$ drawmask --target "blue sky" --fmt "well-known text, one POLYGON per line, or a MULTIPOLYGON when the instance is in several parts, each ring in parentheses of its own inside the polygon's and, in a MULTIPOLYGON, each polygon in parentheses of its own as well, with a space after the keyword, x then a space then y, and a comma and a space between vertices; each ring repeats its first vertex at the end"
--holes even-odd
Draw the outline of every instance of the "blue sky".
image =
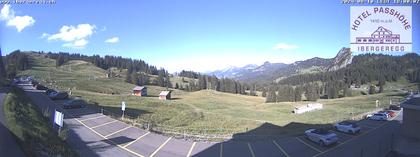
MULTIPOLYGON (((261 0, 211 0, 206 1, 188 0, 173 1, 169 0, 129 0, 109 1, 57 0, 55 4, 10 4, 10 10, 14 11, 13 17, 21 17, 27 21, 19 30, 18 25, 8 24, 7 20, 0 20, 0 42, 3 55, 17 49, 23 50, 72 52, 84 54, 114 55, 142 59, 153 65, 166 68, 171 72, 182 70, 206 71, 219 69, 229 66, 243 66, 247 64, 261 64, 265 61, 290 63, 295 61, 318 57, 331 58, 343 47, 349 47, 349 17, 350 5, 341 4, 341 0, 297 1, 261 0)), ((413 48, 414 52, 420 52, 420 20, 420 4, 414 4, 413 9, 413 48)))

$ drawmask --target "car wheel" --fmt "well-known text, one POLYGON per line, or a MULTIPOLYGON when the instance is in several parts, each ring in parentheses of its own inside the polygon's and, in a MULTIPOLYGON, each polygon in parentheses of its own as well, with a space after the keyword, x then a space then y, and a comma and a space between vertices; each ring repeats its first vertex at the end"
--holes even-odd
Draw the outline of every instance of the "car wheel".
POLYGON ((326 146, 325 145, 325 144, 321 139, 319 142, 322 147, 326 146))

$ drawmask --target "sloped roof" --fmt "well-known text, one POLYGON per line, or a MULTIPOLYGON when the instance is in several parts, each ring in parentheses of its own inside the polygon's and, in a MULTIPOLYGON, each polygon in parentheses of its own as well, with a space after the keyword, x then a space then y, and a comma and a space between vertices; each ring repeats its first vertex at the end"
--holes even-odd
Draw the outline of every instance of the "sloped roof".
POLYGON ((411 98, 410 98, 407 100, 401 103, 401 107, 406 108, 418 110, 420 110, 420 95, 416 95, 414 96, 411 98))
POLYGON ((171 93, 171 91, 164 91, 160 92, 159 96, 165 96, 171 93))
POLYGON ((147 87, 141 86, 137 86, 132 89, 134 90, 141 90, 147 87))

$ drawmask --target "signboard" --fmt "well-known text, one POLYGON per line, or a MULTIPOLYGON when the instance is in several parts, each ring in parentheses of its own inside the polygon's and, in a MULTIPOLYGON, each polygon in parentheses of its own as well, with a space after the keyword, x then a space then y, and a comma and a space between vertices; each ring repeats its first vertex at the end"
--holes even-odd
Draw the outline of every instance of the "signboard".
POLYGON ((54 118, 54 123, 60 126, 61 128, 63 126, 63 122, 64 114, 58 111, 55 111, 54 118))
POLYGON ((124 111, 125 111, 126 106, 124 101, 123 100, 121 108, 123 112, 124 111))
POLYGON ((412 6, 352 6, 350 9, 350 43, 351 51, 356 52, 412 52, 412 6))

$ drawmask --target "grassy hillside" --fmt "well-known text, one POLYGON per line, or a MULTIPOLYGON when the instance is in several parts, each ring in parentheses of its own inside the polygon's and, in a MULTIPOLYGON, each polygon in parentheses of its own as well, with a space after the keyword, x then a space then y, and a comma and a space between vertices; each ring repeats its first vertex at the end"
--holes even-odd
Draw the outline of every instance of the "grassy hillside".
POLYGON ((13 88, 10 93, 6 95, 4 102, 4 113, 6 118, 7 126, 15 136, 27 156, 78 156, 77 153, 68 146, 63 139, 58 136, 56 132, 51 128, 51 124, 48 118, 44 117, 36 108, 25 95, 21 89, 13 88))
MULTIPOLYGON (((73 96, 79 96, 85 99, 89 102, 103 108, 107 111, 120 115, 121 113, 120 109, 121 101, 125 101, 127 106, 126 113, 128 116, 136 118, 142 122, 149 122, 157 128, 181 132, 186 131, 196 133, 216 133, 220 134, 245 132, 247 130, 257 128, 266 123, 270 123, 278 126, 277 129, 267 133, 277 135, 300 134, 305 129, 319 125, 333 123, 339 120, 348 119, 352 117, 358 117, 367 112, 375 110, 375 101, 380 100, 383 105, 388 104, 390 99, 397 100, 402 99, 403 95, 399 89, 412 86, 412 84, 405 82, 397 82, 388 84, 386 93, 371 95, 350 97, 331 100, 319 100, 317 101, 324 104, 325 109, 300 115, 296 115, 291 113, 294 107, 307 104, 308 102, 265 103, 265 98, 225 93, 208 90, 204 90, 195 92, 186 92, 179 90, 174 90, 173 95, 174 100, 166 101, 158 100, 157 96, 159 92, 166 88, 152 86, 148 86, 149 97, 136 97, 129 94, 134 85, 125 83, 122 78, 105 78, 106 71, 93 66, 92 64, 81 61, 71 61, 60 67, 56 68, 53 60, 44 57, 38 54, 29 54, 32 61, 35 66, 30 70, 21 72, 20 75, 30 75, 46 83, 51 86, 66 90, 70 88, 72 89, 73 96), (290 125, 298 123, 302 125, 290 125)), ((183 81, 179 77, 172 80, 176 82, 183 81)))

